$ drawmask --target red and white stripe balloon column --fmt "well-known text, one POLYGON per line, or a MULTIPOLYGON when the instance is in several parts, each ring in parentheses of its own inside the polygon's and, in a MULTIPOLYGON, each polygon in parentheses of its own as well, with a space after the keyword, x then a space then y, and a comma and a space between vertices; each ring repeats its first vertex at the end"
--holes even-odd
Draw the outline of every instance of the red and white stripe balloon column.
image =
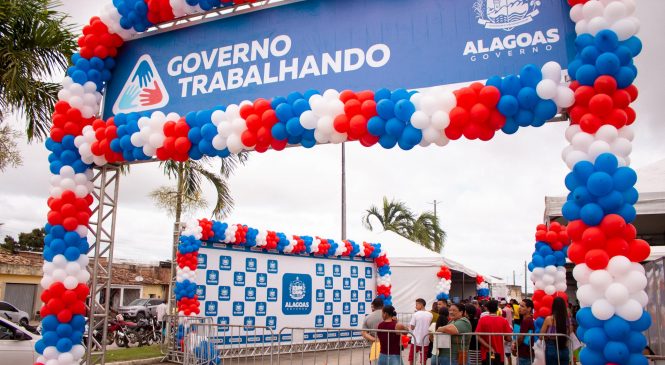
POLYGON ((437 284, 437 293, 436 300, 449 300, 449 293, 451 286, 451 280, 452 274, 450 270, 446 265, 442 265, 440 269, 437 273, 437 277, 439 278, 439 282, 437 284))
POLYGON ((635 113, 630 106, 637 96, 637 88, 632 84, 638 72, 632 60, 641 52, 641 41, 635 36, 639 28, 639 22, 634 16, 635 0, 569 1, 572 6, 570 14, 576 25, 576 59, 569 64, 569 73, 573 81, 571 87, 575 92, 575 104, 570 108, 571 124, 565 135, 570 144, 563 152, 563 158, 572 171, 566 177, 565 181, 570 193, 562 211, 569 223, 567 230, 572 242, 567 255, 576 265, 573 273, 578 283, 577 296, 582 307, 577 315, 579 326, 577 335, 586 345, 581 352, 580 359, 584 365, 618 364, 623 365, 646 365, 648 360, 641 354, 647 342, 642 332, 649 327, 651 320, 644 308, 649 300, 644 290, 647 282, 641 262, 649 255, 650 248, 646 242, 636 238, 636 231, 632 223, 636 216, 634 205, 639 197, 634 187, 637 177, 635 171, 629 167, 633 135, 631 124, 635 121, 635 113))

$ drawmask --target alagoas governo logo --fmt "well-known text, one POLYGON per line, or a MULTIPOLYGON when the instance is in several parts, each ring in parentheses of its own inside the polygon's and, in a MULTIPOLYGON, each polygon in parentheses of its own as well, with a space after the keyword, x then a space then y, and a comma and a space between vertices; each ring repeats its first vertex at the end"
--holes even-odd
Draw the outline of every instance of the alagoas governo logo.
POLYGON ((538 0, 477 0, 472 7, 478 19, 479 24, 483 25, 489 29, 501 29, 507 31, 511 30, 518 26, 531 22, 535 16, 539 14, 538 8, 542 3, 538 0))

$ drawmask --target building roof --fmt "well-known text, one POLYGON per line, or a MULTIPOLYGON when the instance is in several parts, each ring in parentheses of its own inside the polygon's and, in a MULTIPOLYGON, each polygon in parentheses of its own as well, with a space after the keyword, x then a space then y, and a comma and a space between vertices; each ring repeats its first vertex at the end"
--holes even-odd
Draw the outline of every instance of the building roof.
MULTIPOLYGON (((158 265, 137 263, 121 262, 114 262, 112 270, 112 284, 117 285, 168 285, 170 280, 170 267, 161 267, 158 265), (139 276, 144 279, 140 282, 135 279, 139 276)), ((3 273, 2 266, 18 269, 19 268, 30 269, 21 272, 31 275, 42 276, 42 272, 43 258, 41 253, 29 252, 22 252, 14 253, 4 250, 0 250, 0 273, 3 273)), ((107 259, 101 258, 102 265, 105 265, 107 259)))

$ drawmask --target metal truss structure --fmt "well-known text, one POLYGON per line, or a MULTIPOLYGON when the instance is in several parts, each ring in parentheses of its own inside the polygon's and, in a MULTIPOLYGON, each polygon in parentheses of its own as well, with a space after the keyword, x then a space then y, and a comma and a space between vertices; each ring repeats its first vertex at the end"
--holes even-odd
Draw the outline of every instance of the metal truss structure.
POLYGON ((93 254, 89 267, 91 273, 90 292, 87 304, 87 322, 86 354, 84 358, 84 363, 89 365, 98 364, 105 364, 105 358, 107 339, 108 313, 109 312, 112 271, 113 252, 119 188, 119 180, 121 172, 121 166, 115 165, 104 165, 106 166, 93 168, 94 176, 92 180, 94 188, 92 193, 95 205, 92 212, 89 228, 94 236, 94 242, 90 243, 89 253, 93 254), (102 340, 98 342, 92 334, 99 330, 102 335, 102 340))

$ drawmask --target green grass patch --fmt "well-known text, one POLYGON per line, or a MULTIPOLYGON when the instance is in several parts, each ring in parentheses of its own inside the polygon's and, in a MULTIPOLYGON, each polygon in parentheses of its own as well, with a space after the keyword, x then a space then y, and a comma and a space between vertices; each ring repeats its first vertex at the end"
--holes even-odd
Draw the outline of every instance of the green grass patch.
POLYGON ((159 345, 151 345, 153 346, 148 346, 127 348, 111 350, 106 351, 106 363, 113 362, 135 360, 141 359, 152 358, 162 356, 161 354, 159 345))

